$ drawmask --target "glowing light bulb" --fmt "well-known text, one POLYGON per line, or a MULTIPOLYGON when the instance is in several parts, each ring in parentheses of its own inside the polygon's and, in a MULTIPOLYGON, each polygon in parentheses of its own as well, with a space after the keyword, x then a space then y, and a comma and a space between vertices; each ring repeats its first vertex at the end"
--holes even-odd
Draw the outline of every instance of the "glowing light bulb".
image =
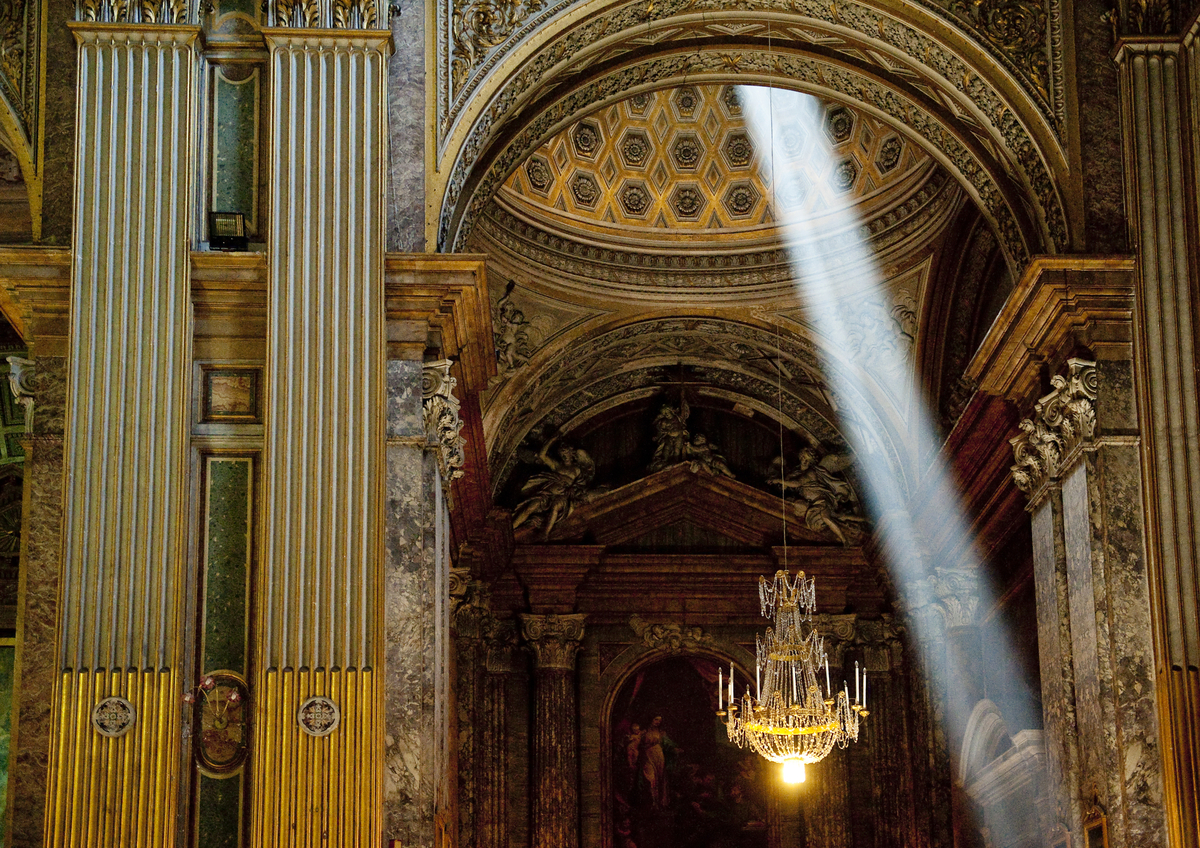
POLYGON ((794 784, 805 782, 805 766, 803 761, 798 759, 790 759, 783 762, 782 767, 782 778, 785 783, 794 784))

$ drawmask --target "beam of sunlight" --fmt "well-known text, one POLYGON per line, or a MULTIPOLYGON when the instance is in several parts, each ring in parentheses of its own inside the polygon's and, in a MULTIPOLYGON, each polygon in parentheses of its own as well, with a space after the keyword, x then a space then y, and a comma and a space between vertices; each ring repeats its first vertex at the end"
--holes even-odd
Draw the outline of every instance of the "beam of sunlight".
MULTIPOLYGON (((739 86, 739 94, 747 124, 755 140, 773 214, 789 254, 800 303, 827 352, 825 377, 840 397, 843 417, 857 419, 859 426, 843 426, 857 459, 864 498, 876 521, 893 582, 917 642, 931 694, 945 705, 945 726, 952 760, 957 760, 968 718, 977 701, 963 696, 964 681, 978 680, 983 673, 948 649, 943 660, 935 646, 946 636, 935 617, 918 613, 930 601, 928 578, 941 568, 972 571, 979 577, 978 618, 994 607, 995 598, 978 565, 950 471, 936 463, 938 441, 912 365, 901 348, 878 345, 862 368, 844 360, 852 348, 852 333, 873 295, 887 290, 849 197, 824 204, 797 203, 793 199, 818 193, 819 187, 810 188, 797 160, 786 152, 798 150, 797 138, 806 138, 805 171, 831 173, 837 164, 823 130, 824 106, 817 98, 789 90, 739 86), (965 551, 954 563, 929 562, 909 508, 917 490, 920 481, 921 511, 938 516, 939 535, 952 541, 940 549, 965 551), (895 409, 889 418, 903 422, 896 437, 907 443, 892 451, 880 451, 860 423, 888 419, 890 414, 864 408, 874 397, 876 406, 888 396, 895 409), (775 198, 793 200, 781 209, 775 198), (897 454, 909 467, 896 467, 897 454)), ((1010 638, 998 653, 1010 662, 1000 671, 1025 685, 1010 638)), ((1040 726, 1040 717, 1010 714, 1010 732, 1040 726)), ((1013 833, 991 833, 997 845, 1012 844, 1028 822, 1009 821, 1013 833)))

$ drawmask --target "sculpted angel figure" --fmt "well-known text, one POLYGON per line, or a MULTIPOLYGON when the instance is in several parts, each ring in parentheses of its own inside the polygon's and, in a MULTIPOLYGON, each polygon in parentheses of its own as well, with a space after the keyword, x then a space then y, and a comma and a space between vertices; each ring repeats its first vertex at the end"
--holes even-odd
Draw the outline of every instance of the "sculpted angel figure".
POLYGON ((512 302, 512 295, 515 288, 515 280, 507 285, 504 296, 498 301, 498 315, 494 329, 494 339, 497 359, 501 373, 507 373, 528 362, 529 334, 528 330, 529 322, 523 312, 512 302))
POLYGON ((548 440, 536 457, 537 462, 548 470, 531 475, 520 491, 524 498, 514 511, 513 524, 514 531, 528 522, 540 523, 543 539, 548 540, 556 524, 568 517, 575 507, 597 493, 589 490, 595 471, 595 463, 587 452, 562 441, 552 455, 551 449, 557 441, 556 437, 548 440))
POLYGON ((666 404, 661 408, 654 422, 655 432, 655 451, 649 469, 652 473, 686 460, 688 456, 689 442, 689 434, 686 424, 690 411, 686 398, 681 398, 680 406, 676 407, 666 404))
POLYGON ((864 524, 866 519, 854 514, 858 507, 858 498, 852 486, 842 474, 853 463, 849 455, 831 454, 822 455, 817 449, 807 445, 798 452, 796 467, 780 476, 784 461, 782 457, 776 457, 771 466, 772 484, 795 496, 794 507, 795 513, 810 530, 827 530, 845 545, 849 543, 844 531, 847 526, 864 524))
POLYGON ((686 449, 686 454, 692 471, 698 471, 703 470, 715 476, 735 477, 719 450, 702 434, 696 434, 686 449))

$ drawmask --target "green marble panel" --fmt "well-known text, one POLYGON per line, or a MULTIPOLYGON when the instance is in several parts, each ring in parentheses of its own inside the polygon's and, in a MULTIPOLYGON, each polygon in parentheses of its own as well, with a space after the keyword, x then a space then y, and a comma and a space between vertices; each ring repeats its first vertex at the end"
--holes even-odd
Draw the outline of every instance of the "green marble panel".
POLYGON ((239 773, 231 777, 220 779, 201 774, 199 779, 197 821, 198 845, 204 848, 237 848, 240 844, 243 775, 239 773))
POLYGON ((7 807, 9 761, 12 718, 15 656, 15 640, 8 638, 0 640, 0 848, 8 844, 7 823, 9 819, 7 807))
POLYGON ((257 204, 258 182, 260 69, 255 68, 245 80, 233 81, 225 76, 221 67, 214 68, 214 110, 212 131, 213 157, 212 211, 239 212, 244 213, 248 234, 257 234, 257 204))
POLYGON ((204 571, 204 634, 202 668, 207 671, 227 668, 244 676, 247 672, 246 652, 247 610, 250 570, 252 519, 251 507, 253 460, 247 457, 207 457, 206 544, 204 571))

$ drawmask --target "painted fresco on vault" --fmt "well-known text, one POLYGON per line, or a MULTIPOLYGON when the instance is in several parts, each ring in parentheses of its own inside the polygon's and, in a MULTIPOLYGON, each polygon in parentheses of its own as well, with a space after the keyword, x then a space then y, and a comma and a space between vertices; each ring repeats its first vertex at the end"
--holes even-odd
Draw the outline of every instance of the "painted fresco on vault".
MULTIPOLYGON (((716 714, 717 663, 701 657, 669 658, 646 667, 625 682, 615 700, 611 721, 612 759, 612 820, 614 827, 613 848, 766 848, 767 776, 759 757, 730 744, 716 714)), ((745 683, 739 680, 739 694, 745 683)))

